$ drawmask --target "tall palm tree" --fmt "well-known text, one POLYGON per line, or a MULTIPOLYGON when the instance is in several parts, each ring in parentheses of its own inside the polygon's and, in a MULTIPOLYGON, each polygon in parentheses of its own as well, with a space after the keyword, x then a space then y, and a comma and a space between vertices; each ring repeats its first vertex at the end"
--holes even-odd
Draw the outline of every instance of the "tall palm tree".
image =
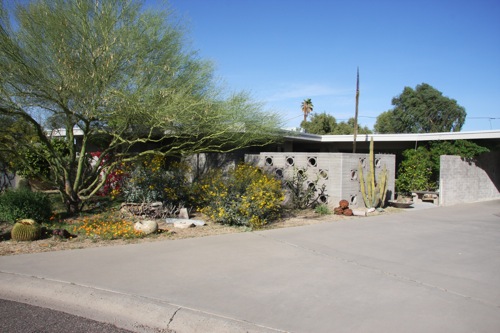
POLYGON ((313 110, 313 105, 311 99, 306 99, 302 102, 301 107, 302 111, 304 114, 304 123, 307 119, 307 117, 313 110))

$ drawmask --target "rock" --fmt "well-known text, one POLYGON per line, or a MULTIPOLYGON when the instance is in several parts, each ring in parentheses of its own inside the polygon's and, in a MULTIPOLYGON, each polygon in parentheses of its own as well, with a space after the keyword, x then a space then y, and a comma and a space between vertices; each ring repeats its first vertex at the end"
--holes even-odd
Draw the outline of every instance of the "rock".
POLYGON ((367 214, 365 210, 355 209, 353 209, 352 212, 354 216, 366 216, 367 214))
POLYGON ((334 208, 334 214, 337 215, 342 215, 343 213, 343 209, 341 207, 338 207, 334 208))
POLYGON ((193 227, 195 227, 195 224, 188 220, 182 220, 184 221, 174 222, 174 227, 176 228, 185 229, 193 227))
MULTIPOLYGON (((168 224, 183 223, 188 223, 188 221, 185 220, 187 219, 170 218, 166 218, 165 222, 168 224)), ((201 220, 190 219, 189 222, 192 224, 194 224, 194 226, 202 226, 206 225, 205 221, 201 220)))
POLYGON ((347 209, 349 206, 349 202, 346 200, 340 200, 339 205, 339 207, 343 209, 347 209))
POLYGON ((178 216, 179 219, 189 219, 189 215, 187 209, 188 208, 181 208, 178 216))
POLYGON ((154 233, 158 231, 158 224, 156 221, 150 220, 143 220, 145 221, 140 221, 135 223, 134 226, 134 230, 139 231, 146 235, 154 233))
POLYGON ((347 216, 351 216, 353 215, 353 211, 350 209, 348 208, 343 210, 343 215, 347 216))

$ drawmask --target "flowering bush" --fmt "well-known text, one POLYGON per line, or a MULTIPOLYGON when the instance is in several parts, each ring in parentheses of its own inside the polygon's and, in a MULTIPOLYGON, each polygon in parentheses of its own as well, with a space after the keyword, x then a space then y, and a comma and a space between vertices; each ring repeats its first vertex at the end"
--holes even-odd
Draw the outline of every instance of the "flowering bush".
POLYGON ((165 202, 176 205, 181 205, 187 201, 189 196, 190 186, 186 175, 190 168, 183 163, 177 162, 173 162, 167 165, 165 159, 161 156, 153 156, 155 157, 145 159, 130 167, 131 170, 128 174, 127 182, 124 182, 123 193, 126 201, 131 202, 147 202, 149 203, 158 201, 165 202))
POLYGON ((218 223, 234 225, 242 225, 249 226, 253 228, 259 228, 271 221, 279 216, 284 198, 281 182, 269 175, 264 173, 259 169, 253 166, 242 164, 231 171, 224 177, 221 171, 213 171, 200 181, 197 192, 201 205, 200 211, 218 223))
POLYGON ((82 223, 74 227, 73 232, 91 238, 111 240, 114 239, 124 239, 137 238, 142 236, 141 231, 135 231, 131 222, 113 216, 108 214, 100 214, 84 218, 82 223))
MULTIPOLYGON (((105 183, 98 193, 99 196, 110 196, 112 200, 117 197, 121 193, 124 181, 127 177, 126 166, 122 163, 113 170, 108 174, 107 174, 105 183)), ((101 152, 92 152, 90 154, 93 160, 96 160, 100 158, 102 154, 101 152)), ((109 155, 105 155, 101 161, 99 167, 101 167, 110 159, 109 155)))

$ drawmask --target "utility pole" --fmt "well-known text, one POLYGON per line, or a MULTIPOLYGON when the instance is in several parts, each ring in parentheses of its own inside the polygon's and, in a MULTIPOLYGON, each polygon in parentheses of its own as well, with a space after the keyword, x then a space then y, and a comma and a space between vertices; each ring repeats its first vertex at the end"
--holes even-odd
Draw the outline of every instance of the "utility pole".
POLYGON ((354 127, 353 150, 353 153, 356 153, 356 146, 358 127, 358 115, 359 95, 359 66, 357 69, 357 79, 356 88, 355 107, 354 127))

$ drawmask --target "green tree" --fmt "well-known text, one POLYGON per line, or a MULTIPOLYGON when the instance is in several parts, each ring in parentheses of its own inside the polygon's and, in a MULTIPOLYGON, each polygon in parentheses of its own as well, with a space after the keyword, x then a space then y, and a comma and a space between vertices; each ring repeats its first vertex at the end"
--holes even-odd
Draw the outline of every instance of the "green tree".
MULTIPOLYGON (((197 57, 196 53, 186 49, 181 28, 171 18, 171 13, 146 11, 138 1, 128 0, 35 0, 19 3, 13 13, 8 13, 0 1, 0 115, 9 119, 21 119, 32 129, 44 158, 50 165, 47 179, 58 187, 70 212, 75 212, 103 186, 107 175, 122 161, 130 161, 145 155, 181 156, 203 152, 225 152, 253 145, 264 145, 278 139, 280 121, 275 114, 263 112, 261 104, 252 102, 244 92, 225 96, 215 83, 211 65, 197 57), (59 150, 47 134, 54 127, 62 126, 63 140, 68 149, 59 150), (96 147, 102 152, 94 163, 89 163, 89 147, 96 147), (79 142, 77 146, 75 132, 80 131, 79 142)), ((18 155, 30 147, 29 140, 5 140, 16 143, 10 151, 18 155)))
POLYGON ((318 114, 313 114, 310 119, 310 121, 303 121, 300 126, 308 133, 321 135, 330 134, 334 132, 337 126, 336 118, 332 116, 325 113, 318 114))
MULTIPOLYGON (((310 121, 303 121, 300 126, 308 133, 322 135, 348 135, 354 133, 354 118, 350 118, 347 122, 343 122, 337 123, 336 119, 331 115, 327 114, 325 112, 318 114, 312 114, 310 121)), ((362 127, 358 126, 358 133, 365 134, 372 133, 368 127, 362 127)))
POLYGON ((304 121, 307 121, 307 118, 309 114, 313 111, 313 107, 314 107, 312 102, 311 99, 305 99, 301 104, 301 109, 304 115, 304 121))
POLYGON ((415 90, 406 86, 401 94, 392 100, 393 109, 382 113, 377 119, 375 126, 375 130, 379 133, 421 133, 444 132, 459 132, 465 122, 466 112, 462 106, 458 105, 456 100, 443 96, 441 92, 437 90, 428 84, 423 83, 416 86, 415 90))
POLYGON ((377 118, 376 122, 374 126, 374 131, 377 133, 396 133, 396 131, 393 125, 393 111, 389 110, 380 114, 377 118))
MULTIPOLYGON (((340 122, 337 127, 335 131, 331 134, 346 135, 354 134, 354 130, 355 120, 352 116, 351 118, 349 118, 347 122, 340 122)), ((373 132, 366 126, 360 126, 358 123, 358 134, 370 134, 373 132)))

